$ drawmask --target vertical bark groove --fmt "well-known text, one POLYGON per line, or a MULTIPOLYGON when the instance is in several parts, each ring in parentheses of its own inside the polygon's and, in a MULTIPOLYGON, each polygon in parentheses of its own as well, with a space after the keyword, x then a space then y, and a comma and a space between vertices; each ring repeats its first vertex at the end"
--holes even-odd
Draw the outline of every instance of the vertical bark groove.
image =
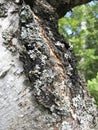
MULTIPOLYGON (((59 6, 58 1, 57 5, 51 3, 47 0, 33 0, 35 1, 26 0, 22 5, 22 0, 18 3, 14 1, 10 0, 8 1, 4 0, 4 2, 1 9, 0 7, 0 42, 3 44, 0 44, 1 50, 7 50, 2 52, 5 57, 6 61, 9 60, 6 64, 9 62, 10 68, 2 71, 0 63, 0 87, 2 94, 4 95, 0 94, 0 100, 4 100, 8 103, 4 104, 0 104, 0 108, 1 112, 0 119, 1 120, 0 125, 1 130, 6 130, 13 129, 22 130, 26 129, 31 130, 91 130, 95 130, 94 126, 96 123, 96 117, 97 111, 92 99, 88 96, 84 86, 78 74, 77 69, 77 64, 75 56, 72 50, 68 44, 63 37, 59 35, 58 31, 57 22, 58 18, 60 17, 56 10, 59 6), (8 24, 4 25, 6 21, 8 24), (22 64, 23 66, 24 69, 22 69, 22 64), (8 58, 5 56, 8 55, 8 58)), ((63 0, 61 0, 62 4, 67 2, 63 0)), ((0 57, 0 61, 3 59, 0 57)))

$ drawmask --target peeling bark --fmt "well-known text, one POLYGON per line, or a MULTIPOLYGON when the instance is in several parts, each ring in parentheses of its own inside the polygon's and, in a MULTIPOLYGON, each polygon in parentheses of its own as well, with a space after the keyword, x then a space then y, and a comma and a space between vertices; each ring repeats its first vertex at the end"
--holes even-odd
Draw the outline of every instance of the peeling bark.
MULTIPOLYGON (((19 89, 17 97, 18 101, 13 102, 20 108, 16 112, 17 116, 13 115, 14 121, 11 121, 12 117, 11 116, 9 120, 7 116, 5 123, 8 124, 4 127, 1 122, 0 127, 1 125, 1 130, 16 129, 22 130, 26 129, 31 130, 88 130, 93 129, 91 130, 97 129, 97 121, 96 123, 97 117, 97 111, 92 98, 91 98, 86 90, 85 85, 80 78, 77 71, 77 65, 76 58, 73 52, 71 47, 66 43, 64 39, 58 32, 57 22, 58 18, 62 16, 71 7, 88 2, 90 0, 83 0, 82 2, 76 1, 72 2, 67 0, 58 1, 42 0, 29 1, 25 0, 22 4, 22 1, 10 1, 12 0, 6 1, 1 2, 0 14, 1 26, 0 39, 1 43, 5 44, 4 46, 7 50, 7 54, 11 53, 9 57, 11 61, 10 62, 14 59, 14 54, 17 58, 19 56, 20 61, 22 61, 24 70, 20 71, 16 73, 12 71, 12 66, 17 66, 21 67, 20 62, 16 62, 8 68, 1 71, 0 76, 0 82, 12 73, 14 78, 16 79, 18 78, 21 83, 13 87, 16 88, 16 91, 20 84, 21 88, 26 87, 26 89, 19 89), (61 10, 62 5, 67 8, 65 10, 61 10), (22 110, 23 115, 20 118, 19 115, 22 110), (61 11, 59 13, 58 7, 61 11), (7 22, 6 26, 3 25, 7 22), (30 95, 30 98, 26 95, 30 95), (15 121, 16 118, 19 121, 15 121), (21 94, 21 98, 18 98, 20 96, 21 94), (20 76, 20 79, 17 77, 20 76), (23 93, 25 93, 23 97, 23 93), (24 73, 26 76, 25 78, 24 73), (68 5, 71 4, 71 6, 68 5)), ((12 88, 12 94, 14 90, 12 88)), ((3 86, 1 84, 1 89, 3 86)), ((5 112, 7 110, 4 108, 5 112)))

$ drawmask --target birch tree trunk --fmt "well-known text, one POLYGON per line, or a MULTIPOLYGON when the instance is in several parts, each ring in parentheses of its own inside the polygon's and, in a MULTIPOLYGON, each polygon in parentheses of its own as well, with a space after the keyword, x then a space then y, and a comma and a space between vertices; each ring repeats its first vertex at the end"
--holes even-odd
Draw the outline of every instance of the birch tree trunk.
POLYGON ((0 0, 0 130, 97 130, 98 128, 97 123, 98 119, 97 114, 97 110, 93 100, 87 91, 85 84, 80 78, 77 71, 77 65, 76 58, 72 50, 72 49, 64 39, 58 32, 58 18, 62 17, 64 14, 74 6, 89 2, 91 0, 81 0, 83 1, 75 0, 25 0, 26 1, 18 0, 0 0))

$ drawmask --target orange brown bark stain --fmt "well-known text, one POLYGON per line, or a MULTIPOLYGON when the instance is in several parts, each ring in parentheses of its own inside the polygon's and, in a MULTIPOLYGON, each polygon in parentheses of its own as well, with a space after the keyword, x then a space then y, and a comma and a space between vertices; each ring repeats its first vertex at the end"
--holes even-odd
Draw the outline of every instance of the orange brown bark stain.
POLYGON ((48 37, 44 29, 43 28, 41 23, 42 23, 40 18, 38 16, 34 15, 40 26, 39 25, 40 31, 44 40, 48 47, 50 51, 51 57, 53 57, 55 62, 55 67, 54 65, 55 69, 59 72, 60 77, 59 77, 61 80, 62 82, 65 78, 65 73, 64 75, 63 65, 61 60, 60 57, 57 56, 54 49, 53 50, 53 46, 50 40, 49 38, 48 40, 48 37))
MULTIPOLYGON (((61 80, 57 81, 58 83, 59 81, 62 82, 66 79, 68 78, 66 77, 65 76, 64 69, 63 68, 63 64, 61 58, 57 56, 57 55, 53 47, 52 43, 48 37, 46 32, 45 31, 42 26, 42 22, 40 18, 34 14, 34 16, 37 21, 39 25, 40 32, 42 36, 50 51, 51 58, 52 57, 53 57, 55 61, 55 63, 54 67, 57 71, 59 75, 59 79, 61 80)), ((77 121, 78 120, 76 115, 75 114, 75 109, 72 104, 71 101, 71 95, 70 98, 66 95, 66 91, 65 88, 61 86, 60 89, 60 95, 63 95, 61 96, 65 98, 66 100, 67 98, 67 103, 68 103, 71 109, 71 111, 70 111, 73 118, 73 120, 77 121)), ((58 130, 58 128, 53 129, 56 130, 58 130)))
POLYGON ((59 128, 57 127, 55 127, 54 130, 59 130, 59 128))

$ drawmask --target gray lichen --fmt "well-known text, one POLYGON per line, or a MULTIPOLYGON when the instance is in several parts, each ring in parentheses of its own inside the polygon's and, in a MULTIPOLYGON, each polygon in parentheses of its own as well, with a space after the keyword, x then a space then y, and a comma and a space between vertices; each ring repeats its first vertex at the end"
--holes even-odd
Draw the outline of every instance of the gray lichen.
MULTIPOLYGON (((24 124, 20 122, 20 129, 28 129, 31 125, 31 130, 34 129, 46 130, 47 128, 50 130, 58 129, 61 130, 85 130, 94 129, 94 125, 96 125, 96 121, 97 117, 96 116, 97 112, 96 111, 96 107, 90 97, 85 95, 87 94, 82 83, 77 71, 77 62, 75 57, 72 51, 72 48, 67 44, 62 36, 60 36, 57 30, 57 18, 55 10, 50 6, 48 2, 44 0, 44 1, 37 0, 38 3, 34 3, 35 8, 33 5, 27 5, 23 4, 21 10, 15 5, 14 0, 13 5, 9 4, 5 10, 4 6, 5 14, 7 9, 7 18, 5 17, 5 21, 9 21, 6 28, 3 23, 3 30, 2 35, 4 42, 4 46, 12 52, 20 52, 16 58, 20 55, 20 59, 23 63, 24 70, 16 67, 16 69, 12 71, 14 76, 18 76, 17 79, 21 78, 21 74, 25 73, 27 79, 21 81, 25 88, 20 91, 21 85, 19 86, 19 90, 17 89, 19 96, 19 101, 18 105, 20 112, 23 108, 25 110, 24 114, 18 115, 24 121, 29 121, 24 124), (45 3, 49 5, 49 8, 45 5, 45 3), (25 126, 30 123, 30 126, 25 126), (29 7, 33 8, 32 11, 29 7), (38 126, 36 125, 38 121, 38 126), (27 98, 30 96, 30 99, 27 98), (29 89, 27 87, 28 85, 29 89)), ((10 68, 1 72, 0 73, 0 79, 4 78, 10 70, 10 68)), ((16 0, 16 4, 20 6, 18 2, 21 2, 16 0)), ((1 16, 3 20, 2 14, 3 9, 1 9, 1 16)), ((14 68, 12 61, 11 62, 12 68, 14 68)), ((10 76, 13 80, 11 79, 14 83, 14 78, 10 76)), ((14 129, 12 125, 9 129, 14 129)), ((17 124, 15 129, 19 128, 17 124)), ((12 57, 13 53, 10 53, 12 57)), ((16 89, 15 87, 10 89, 16 89)), ((19 80, 17 83, 21 82, 19 80)))
MULTIPOLYGON (((48 109, 53 113, 57 114, 61 116, 64 116, 68 118, 71 116, 77 120, 77 119, 81 122, 83 121, 82 116, 81 109, 84 109, 85 107, 89 107, 85 106, 86 102, 82 99, 84 95, 81 88, 83 87, 77 82, 76 84, 76 81, 80 80, 77 73, 76 68, 77 65, 76 62, 74 55, 70 49, 64 52, 64 62, 65 62, 64 66, 66 70, 65 74, 68 76, 65 80, 61 81, 60 80, 59 72, 57 71, 55 67, 54 67, 56 63, 55 59, 51 56, 51 52, 49 51, 49 47, 41 33, 39 29, 40 27, 41 26, 36 17, 30 9, 29 6, 24 6, 21 10, 21 15, 20 13, 21 19, 20 18, 21 29, 20 27, 21 33, 21 40, 22 45, 24 45, 26 49, 21 53, 20 59, 23 61, 24 65, 24 69, 25 73, 29 78, 32 83, 33 93, 35 96, 38 102, 48 109), (72 111, 72 107, 77 111, 75 115, 72 111), (70 102, 68 96, 72 99, 71 103, 70 102), (62 93, 64 90, 64 96, 62 93), (73 94, 69 96, 69 93, 73 94)), ((58 41, 54 43, 56 47, 62 49, 63 51, 65 47, 64 44, 59 41, 58 41)), ((90 115, 90 120, 86 117, 89 121, 93 120, 93 116, 90 115)), ((60 49, 58 53, 56 49, 55 50, 58 54, 59 56, 60 54, 60 49)), ((83 117, 85 116, 86 112, 84 112, 83 117)), ((51 35, 51 33, 50 33, 46 35, 51 35)), ((89 117, 90 112, 87 116, 89 117)))
MULTIPOLYGON (((26 46, 27 51, 22 53, 20 58, 24 63, 25 71, 29 78, 32 83, 33 91, 35 96, 38 101, 39 102, 47 108, 49 108, 51 112, 56 112, 59 114, 68 116, 69 114, 70 116, 70 109, 66 101, 63 101, 63 98, 61 94, 60 96, 60 92, 59 88, 60 87, 56 88, 56 76, 57 78, 59 74, 58 73, 54 68, 49 68, 55 65, 55 61, 50 59, 50 53, 48 47, 41 35, 42 35, 39 29, 40 27, 40 26, 33 14, 28 6, 22 8, 21 17, 20 24, 21 22, 21 34, 22 44, 26 46), (25 52, 25 57, 24 55, 25 52), (54 61, 54 65, 53 63, 54 61), (62 102, 64 103, 61 103, 62 102)), ((63 83, 59 84, 61 87, 62 85, 66 87, 66 86, 63 81, 63 83)), ((57 41, 57 44, 61 44, 62 48, 64 45, 58 42, 57 41)))
POLYGON ((5 4, 1 3, 0 4, 0 17, 2 17, 2 18, 7 16, 8 14, 7 15, 7 10, 5 4))

